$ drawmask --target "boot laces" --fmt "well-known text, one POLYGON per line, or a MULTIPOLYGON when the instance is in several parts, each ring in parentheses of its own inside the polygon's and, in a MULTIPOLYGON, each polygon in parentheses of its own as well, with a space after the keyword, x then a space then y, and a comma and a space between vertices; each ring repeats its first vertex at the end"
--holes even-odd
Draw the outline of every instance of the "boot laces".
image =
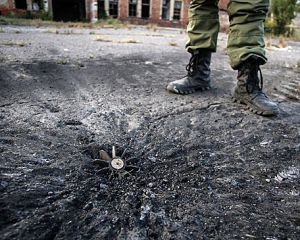
POLYGON ((258 64, 253 64, 252 66, 251 64, 250 70, 246 83, 246 89, 248 93, 252 93, 256 92, 258 93, 256 96, 260 93, 262 92, 263 84, 263 78, 261 70, 258 64), (258 78, 258 73, 260 73, 260 75, 258 78))
POLYGON ((199 60, 199 50, 198 52, 197 50, 193 52, 188 64, 186 65, 186 69, 188 73, 189 76, 194 76, 196 74, 199 60))

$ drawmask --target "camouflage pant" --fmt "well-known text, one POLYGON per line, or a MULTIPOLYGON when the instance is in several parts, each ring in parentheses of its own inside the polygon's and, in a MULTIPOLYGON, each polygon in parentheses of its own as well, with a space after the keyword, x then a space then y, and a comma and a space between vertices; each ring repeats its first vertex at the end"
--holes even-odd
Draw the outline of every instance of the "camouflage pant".
MULTIPOLYGON (((230 30, 228 38, 227 52, 229 56, 231 67, 235 70, 244 61, 252 55, 260 56, 266 63, 267 60, 264 49, 265 45, 264 38, 264 22, 269 6, 269 0, 229 0, 228 7, 228 11, 230 23, 230 30)), ((186 50, 189 52, 199 48, 205 49, 209 49, 215 52, 217 47, 217 41, 219 29, 219 11, 218 4, 219 0, 191 0, 189 12, 189 23, 187 28, 188 38, 186 45, 186 50)))

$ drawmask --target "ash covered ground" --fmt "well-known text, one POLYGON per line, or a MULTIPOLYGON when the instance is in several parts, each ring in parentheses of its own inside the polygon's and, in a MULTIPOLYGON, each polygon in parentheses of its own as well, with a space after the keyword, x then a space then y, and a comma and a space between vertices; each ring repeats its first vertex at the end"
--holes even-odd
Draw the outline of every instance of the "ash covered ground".
POLYGON ((184 31, 177 29, 158 29, 154 31, 141 26, 130 29, 72 29, 66 28, 1 26, 0 43, 0 234, 1 240, 22 239, 269 239, 300 239, 300 75, 296 65, 299 60, 300 43, 291 41, 283 48, 276 47, 278 39, 267 39, 269 63, 261 67, 264 78, 264 91, 281 109, 279 116, 270 118, 258 116, 248 111, 245 106, 232 102, 231 94, 236 82, 236 72, 230 68, 226 49, 227 35, 220 32, 218 49, 212 58, 212 90, 183 96, 168 93, 165 89, 167 83, 184 76, 189 57, 184 48, 186 37, 184 31), (97 163, 101 149, 111 156, 113 145, 116 150, 115 154, 125 160, 135 158, 135 169, 118 171, 101 171, 105 166, 97 163))

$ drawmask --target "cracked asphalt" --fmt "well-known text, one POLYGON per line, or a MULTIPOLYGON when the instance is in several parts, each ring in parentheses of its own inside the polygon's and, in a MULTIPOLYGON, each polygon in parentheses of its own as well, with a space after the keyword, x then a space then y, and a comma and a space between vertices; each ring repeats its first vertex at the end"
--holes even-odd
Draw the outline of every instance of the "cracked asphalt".
POLYGON ((230 96, 236 82, 236 72, 231 69, 226 51, 227 34, 220 32, 217 52, 212 57, 212 90, 182 96, 169 93, 164 89, 167 83, 183 76, 190 56, 183 48, 186 38, 185 31, 180 29, 148 29, 142 26, 136 26, 131 29, 88 29, 44 27, 40 28, 2 25, 0 37, 0 239, 7 239, 273 239, 300 239, 299 183, 300 171, 300 86, 299 63, 300 42, 287 41, 287 47, 278 48, 279 39, 266 38, 268 63, 261 67, 264 78, 264 92, 280 106, 280 116, 270 118, 262 117, 249 112, 246 107, 233 102, 230 96), (116 153, 119 157, 126 149, 125 159, 138 158, 136 166, 140 170, 123 172, 120 178, 109 178, 94 161, 100 158, 100 149, 111 154, 112 145, 116 147, 116 153))

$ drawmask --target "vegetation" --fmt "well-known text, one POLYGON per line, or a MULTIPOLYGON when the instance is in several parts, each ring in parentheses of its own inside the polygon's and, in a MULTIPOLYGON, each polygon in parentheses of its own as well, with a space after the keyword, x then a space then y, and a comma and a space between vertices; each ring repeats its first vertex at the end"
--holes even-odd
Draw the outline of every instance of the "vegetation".
POLYGON ((276 36, 283 36, 290 37, 294 35, 294 27, 291 25, 293 20, 296 16, 296 8, 297 0, 272 0, 271 3, 271 18, 267 20, 265 24, 266 30, 270 32, 276 36))
POLYGON ((52 14, 51 16, 50 11, 45 11, 43 10, 36 12, 28 10, 27 9, 26 13, 23 14, 19 16, 19 18, 24 19, 40 19, 44 21, 51 21, 52 19, 52 14))
MULTIPOLYGON (((10 15, 12 16, 0 16, 0 19, 1 25, 7 25, 28 26, 36 26, 37 28, 43 26, 53 26, 57 28, 62 28, 66 27, 73 28, 85 28, 92 29, 97 28, 95 29, 104 28, 111 28, 115 29, 124 28, 129 30, 135 27, 135 25, 131 25, 127 22, 123 23, 120 20, 116 19, 102 19, 96 22, 97 23, 89 22, 56 22, 49 20, 43 20, 39 18, 23 18, 17 17, 14 15, 10 15)), ((1 29, 0 32, 1 34, 1 29)))
POLYGON ((106 11, 103 9, 101 9, 98 13, 98 18, 101 19, 106 19, 108 17, 106 11))
POLYGON ((138 41, 134 39, 121 39, 121 40, 109 38, 105 36, 99 36, 95 38, 95 41, 109 42, 122 43, 138 43, 138 41))
POLYGON ((300 13, 300 1, 298 0, 296 4, 296 12, 300 13))
POLYGON ((23 47, 27 44, 24 42, 13 42, 9 41, 11 42, 1 42, 0 45, 14 46, 18 46, 23 47))

